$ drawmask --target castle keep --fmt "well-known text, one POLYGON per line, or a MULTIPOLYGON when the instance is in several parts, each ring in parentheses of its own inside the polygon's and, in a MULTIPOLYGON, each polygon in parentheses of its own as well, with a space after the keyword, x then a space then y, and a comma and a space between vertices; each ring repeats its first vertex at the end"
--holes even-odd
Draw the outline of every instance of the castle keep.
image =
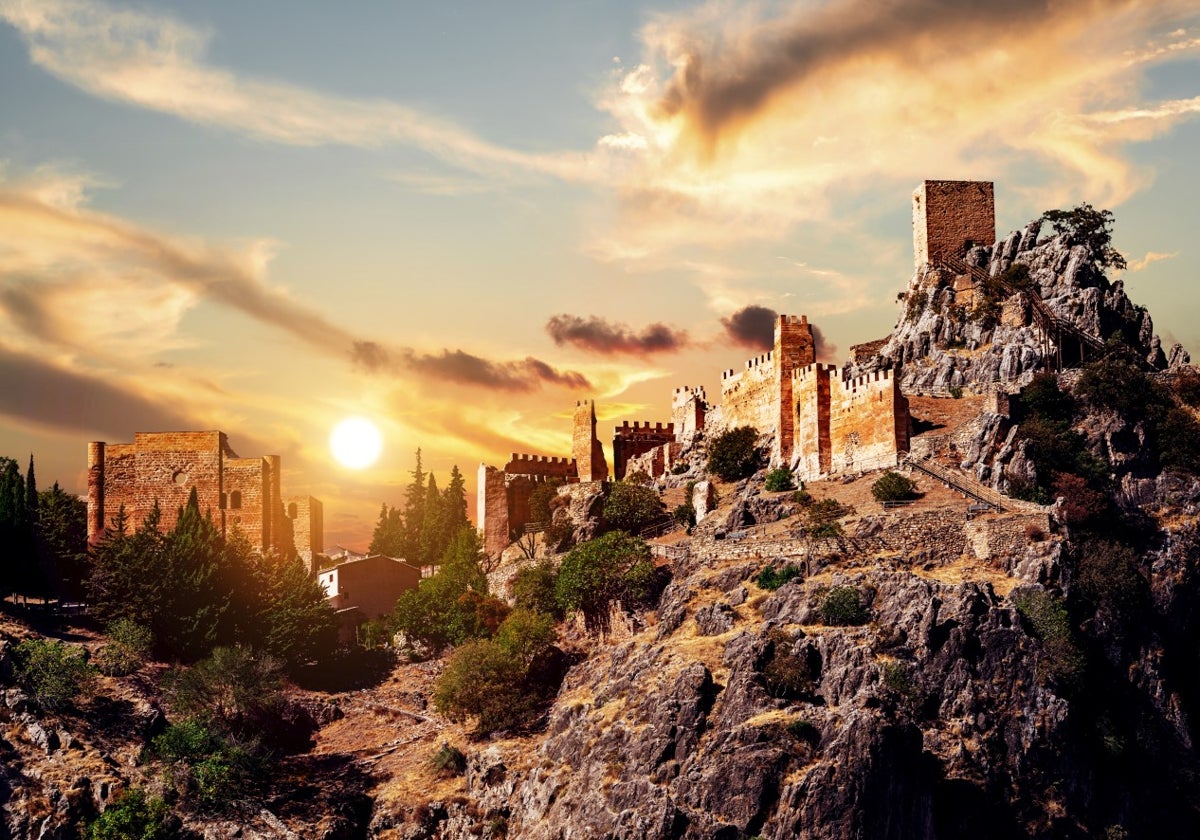
POLYGON ((161 511, 160 527, 166 531, 175 525, 178 510, 185 504, 193 486, 196 490, 201 511, 210 512, 223 535, 236 526, 258 551, 283 550, 291 538, 299 555, 311 566, 313 555, 323 551, 323 509, 319 500, 305 496, 282 499, 280 487, 281 464, 277 455, 241 459, 230 447, 225 433, 218 431, 137 433, 133 443, 111 444, 96 441, 88 444, 88 543, 93 544, 102 538, 105 527, 123 506, 130 528, 139 526, 157 503, 161 511))

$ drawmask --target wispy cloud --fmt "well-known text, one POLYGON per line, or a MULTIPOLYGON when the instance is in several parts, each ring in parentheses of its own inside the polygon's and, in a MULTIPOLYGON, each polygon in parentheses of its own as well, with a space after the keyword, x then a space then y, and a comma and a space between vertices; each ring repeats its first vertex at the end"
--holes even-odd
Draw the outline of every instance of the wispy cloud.
POLYGON ((1129 260, 1127 270, 1132 273, 1142 271, 1150 265, 1154 263, 1175 258, 1179 255, 1179 252, 1164 253, 1151 251, 1146 253, 1143 257, 1135 259, 1129 260))
POLYGON ((633 162, 631 173, 618 187, 620 211, 616 227, 604 237, 602 252, 622 260, 689 246, 780 239, 798 224, 827 219, 838 201, 892 183, 898 190, 929 176, 1003 179, 1019 190, 1029 171, 1052 169, 1054 201, 1083 195, 1110 207, 1148 183, 1154 173, 1131 163, 1125 145, 1161 135, 1198 112, 1195 99, 1146 103, 1140 93, 1147 67, 1198 53, 1200 44, 1189 27, 1200 20, 1200 9, 1185 0, 1139 3, 1128 0, 1032 0, 987 4, 940 0, 902 0, 881 5, 864 0, 746 4, 719 1, 655 18, 642 31, 642 63, 617 73, 599 104, 619 123, 612 136, 633 162))
POLYGON ((188 121, 233 131, 264 141, 301 146, 336 144, 368 148, 399 144, 415 147, 465 170, 486 171, 497 167, 580 178, 589 166, 584 156, 568 153, 546 155, 521 152, 490 143, 454 123, 395 102, 338 96, 268 79, 246 77, 209 63, 206 55, 212 32, 164 14, 119 7, 89 0, 1 0, 0 18, 18 30, 28 45, 33 62, 69 84, 102 98, 166 113, 188 121))
POLYGON ((643 328, 640 332, 635 328, 594 316, 584 317, 567 314, 559 314, 551 317, 546 324, 546 330, 557 346, 572 345, 589 352, 604 355, 622 354, 631 355, 647 355, 676 352, 688 346, 689 338, 686 331, 660 323, 653 323, 643 328))
POLYGON ((576 371, 563 371, 540 359, 490 360, 461 349, 423 350, 366 341, 267 280, 267 268, 278 244, 262 239, 236 249, 168 236, 86 208, 80 178, 44 169, 27 181, 0 182, 0 317, 17 333, 38 342, 74 352, 101 346, 122 350, 125 356, 148 355, 179 345, 178 326, 185 311, 204 300, 235 310, 317 351, 374 370, 385 370, 487 389, 526 390, 544 385, 574 389, 589 388, 588 378, 576 371))

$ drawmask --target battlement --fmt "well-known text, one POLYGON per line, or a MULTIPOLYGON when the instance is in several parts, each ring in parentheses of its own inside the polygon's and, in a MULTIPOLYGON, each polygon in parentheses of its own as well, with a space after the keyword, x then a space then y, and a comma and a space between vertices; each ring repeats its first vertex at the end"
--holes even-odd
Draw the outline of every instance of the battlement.
POLYGON ((842 386, 844 390, 852 391, 862 388, 870 387, 873 383, 885 387, 890 386, 892 378, 892 371, 888 370, 882 370, 865 374, 842 381, 842 386))
POLYGON ((707 401, 706 392, 704 386, 682 386, 674 389, 673 396, 673 401, 677 402, 695 398, 703 401, 707 401))
POLYGON ((635 420, 632 424, 628 421, 623 421, 621 426, 615 428, 614 432, 617 436, 654 435, 673 437, 674 431, 674 423, 668 422, 665 427, 663 423, 659 422, 652 424, 648 421, 644 423, 635 420))
POLYGON ((505 466, 503 472, 507 475, 521 475, 569 478, 575 477, 577 466, 576 459, 572 458, 519 453, 513 452, 510 460, 505 466))
POLYGON ((794 315, 781 314, 779 317, 779 323, 782 325, 794 325, 796 326, 808 324, 807 316, 802 314, 798 316, 794 315))
POLYGON ((838 366, 834 364, 814 363, 813 364, 793 369, 792 374, 793 381, 807 381, 810 379, 821 376, 830 376, 838 371, 838 366))

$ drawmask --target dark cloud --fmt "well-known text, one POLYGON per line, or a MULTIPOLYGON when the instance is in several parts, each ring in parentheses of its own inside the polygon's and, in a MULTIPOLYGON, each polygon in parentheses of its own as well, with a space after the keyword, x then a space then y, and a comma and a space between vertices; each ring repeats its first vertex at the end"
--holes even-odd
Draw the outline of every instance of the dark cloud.
POLYGON ((929 51, 967 42, 982 34, 993 44, 1003 37, 1018 37, 1030 31, 1029 23, 1044 24, 1075 9, 1120 5, 1121 0, 1009 0, 992 3, 964 2, 960 0, 894 0, 882 3, 865 0, 837 0, 816 8, 808 6, 786 17, 761 22, 743 37, 715 37, 693 32, 683 66, 675 73, 658 105, 666 115, 685 114, 703 136, 715 141, 722 130, 754 115, 776 94, 842 62, 861 61, 864 56, 893 56, 898 60, 916 60, 929 51))
POLYGON ((425 354, 407 348, 401 355, 403 366, 427 378, 438 379, 496 390, 529 391, 547 384, 579 389, 589 388, 590 384, 586 377, 576 371, 560 371, 547 363, 533 357, 517 360, 496 362, 459 350, 443 350, 437 354, 425 354))
POLYGON ((131 438, 134 431, 149 429, 163 430, 197 428, 196 419, 178 411, 166 404, 110 383, 50 365, 34 357, 18 353, 0 346, 0 413, 30 424, 73 432, 102 433, 118 439, 131 438))
POLYGON ((675 352, 688 345, 689 339, 686 331, 675 329, 662 323, 651 323, 639 333, 627 325, 611 322, 595 316, 583 317, 560 313, 550 318, 545 327, 547 332, 557 345, 571 344, 587 351, 604 355, 617 354, 642 355, 675 352))
POLYGON ((810 322, 809 326, 814 342, 814 351, 816 360, 820 362, 837 362, 837 355, 838 349, 837 345, 830 341, 816 325, 810 322))
POLYGON ((778 315, 775 310, 757 305, 749 305, 721 320, 727 335, 734 343, 752 350, 767 351, 774 346, 774 330, 778 315))
POLYGON ((444 349, 436 354, 422 353, 410 348, 389 349, 375 342, 355 340, 352 344, 350 355, 353 363, 373 373, 403 370, 411 371, 428 379, 445 381, 495 390, 529 391, 546 384, 582 389, 591 387, 585 376, 575 371, 560 371, 549 364, 534 357, 507 361, 493 361, 459 350, 444 349))

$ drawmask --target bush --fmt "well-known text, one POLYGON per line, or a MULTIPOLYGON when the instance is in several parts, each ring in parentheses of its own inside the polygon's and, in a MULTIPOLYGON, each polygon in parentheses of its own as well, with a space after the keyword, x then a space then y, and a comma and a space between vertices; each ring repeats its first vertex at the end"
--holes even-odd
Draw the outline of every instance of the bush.
POLYGON ((753 474, 758 465, 756 449, 758 433, 753 427, 743 426, 722 433, 713 438, 708 447, 708 471, 726 482, 739 480, 753 474))
POLYGON ((663 513, 663 505, 658 495, 652 488, 625 480, 613 483, 604 504, 603 515, 605 522, 612 528, 634 533, 660 519, 663 513))
POLYGON ((613 532, 578 546, 566 555, 560 568, 556 584, 556 598, 563 610, 581 610, 590 629, 605 629, 610 604, 619 603, 628 608, 649 598, 655 587, 656 575, 649 548, 642 539, 620 532, 613 532))
POLYGON ((872 495, 879 502, 892 501, 900 501, 910 499, 915 496, 915 481, 899 473, 892 471, 888 471, 872 484, 872 495))
POLYGON ((152 740, 147 750, 148 756, 166 763, 172 767, 168 777, 174 780, 179 794, 206 809, 218 809, 227 805, 254 784, 266 769, 250 749, 217 734, 195 719, 186 719, 180 723, 170 726, 152 740))
POLYGON ((31 693, 40 705, 47 709, 60 709, 70 706, 76 698, 90 691, 95 671, 87 660, 87 653, 84 649, 67 645, 62 642, 42 639, 26 639, 15 647, 15 674, 19 683, 31 693))
POLYGON ((460 776, 465 772, 467 764, 466 755, 460 750, 444 741, 432 758, 431 763, 436 773, 441 776, 460 776))
POLYGON ((813 498, 807 490, 802 488, 797 490, 792 494, 791 499, 792 502, 802 507, 807 507, 813 503, 813 498))
POLYGON ((551 561, 545 559, 537 564, 520 569, 515 575, 510 585, 510 591, 516 607, 530 610, 561 618, 563 613, 555 597, 557 570, 551 561))
POLYGON ((1134 550, 1122 544, 1104 540, 1086 541, 1081 547, 1076 581, 1081 594, 1098 611, 1102 611, 1123 626, 1136 625, 1138 619, 1148 606, 1148 591, 1146 582, 1139 572, 1138 555, 1134 550))
POLYGON ((645 470, 637 470, 626 475, 624 481, 635 485, 648 486, 653 484, 653 479, 645 470))
POLYGON ((864 623, 869 616, 863 604, 859 589, 854 586, 844 585, 833 588, 826 593, 818 610, 824 623, 828 625, 839 626, 858 625, 864 623))
POLYGON ((887 691, 897 696, 907 705, 914 706, 920 698, 920 692, 908 668, 900 662, 890 661, 883 664, 881 675, 881 683, 887 691))
POLYGON ((843 532, 840 524, 837 520, 852 513, 853 508, 839 504, 836 500, 829 498, 811 502, 805 509, 806 532, 809 537, 822 538, 842 536, 843 532))
POLYGON ((125 791, 89 826, 87 834, 89 840, 173 840, 180 835, 169 823, 170 810, 164 800, 158 797, 148 797, 144 791, 138 788, 130 788, 125 791))
POLYGON ((512 611, 499 628, 495 637, 496 644, 517 658, 526 668, 555 642, 557 637, 553 619, 549 615, 522 608, 518 608, 512 611))
POLYGON ((149 658, 153 645, 153 635, 150 629, 123 617, 111 623, 105 630, 110 642, 98 654, 98 667, 101 672, 110 676, 125 676, 138 670, 149 658))
POLYGON ((949 388, 950 396, 954 399, 961 399, 963 395, 963 391, 962 387, 957 386, 953 386, 949 388))
POLYGON ((1081 682, 1084 668, 1084 659, 1073 638, 1068 612, 1061 600, 1043 590, 1029 589, 1019 593, 1014 600, 1018 612, 1030 625, 1034 635, 1042 641, 1042 656, 1038 664, 1038 675, 1052 680, 1067 689, 1077 688, 1081 682))
POLYGON ((807 659, 792 652, 796 641, 782 630, 773 630, 767 635, 772 647, 771 656, 762 669, 763 682, 768 694, 775 698, 798 699, 811 693, 814 688, 817 675, 807 659))
POLYGON ((923 289, 920 289, 907 295, 906 314, 908 320, 914 320, 925 308, 928 303, 929 299, 928 293, 923 289))
POLYGON ((696 524, 696 511, 693 504, 690 500, 677 506, 673 511, 672 516, 675 522, 688 529, 693 528, 696 524))
POLYGON ((454 722, 471 717, 477 718, 477 731, 481 734, 515 727, 527 721, 533 711, 531 699, 524 690, 525 667, 516 655, 491 640, 477 640, 468 642, 455 650, 437 683, 433 699, 438 711, 454 722))
POLYGON ((768 591, 774 591, 794 579, 803 577, 801 570, 796 566, 789 564, 779 571, 772 565, 765 566, 756 577, 754 582, 761 588, 768 591))
POLYGON ((792 490, 795 486, 792 474, 788 469, 782 467, 771 471, 767 474, 764 485, 764 489, 769 492, 776 492, 792 490))
POLYGON ((557 479, 536 483, 530 495, 530 522, 549 522, 552 514, 551 504, 557 497, 557 491, 561 483, 557 479))
POLYGON ((814 747, 819 745, 821 736, 820 731, 817 726, 810 721, 804 718, 797 718, 787 724, 786 728, 787 732, 799 741, 806 743, 814 747))

